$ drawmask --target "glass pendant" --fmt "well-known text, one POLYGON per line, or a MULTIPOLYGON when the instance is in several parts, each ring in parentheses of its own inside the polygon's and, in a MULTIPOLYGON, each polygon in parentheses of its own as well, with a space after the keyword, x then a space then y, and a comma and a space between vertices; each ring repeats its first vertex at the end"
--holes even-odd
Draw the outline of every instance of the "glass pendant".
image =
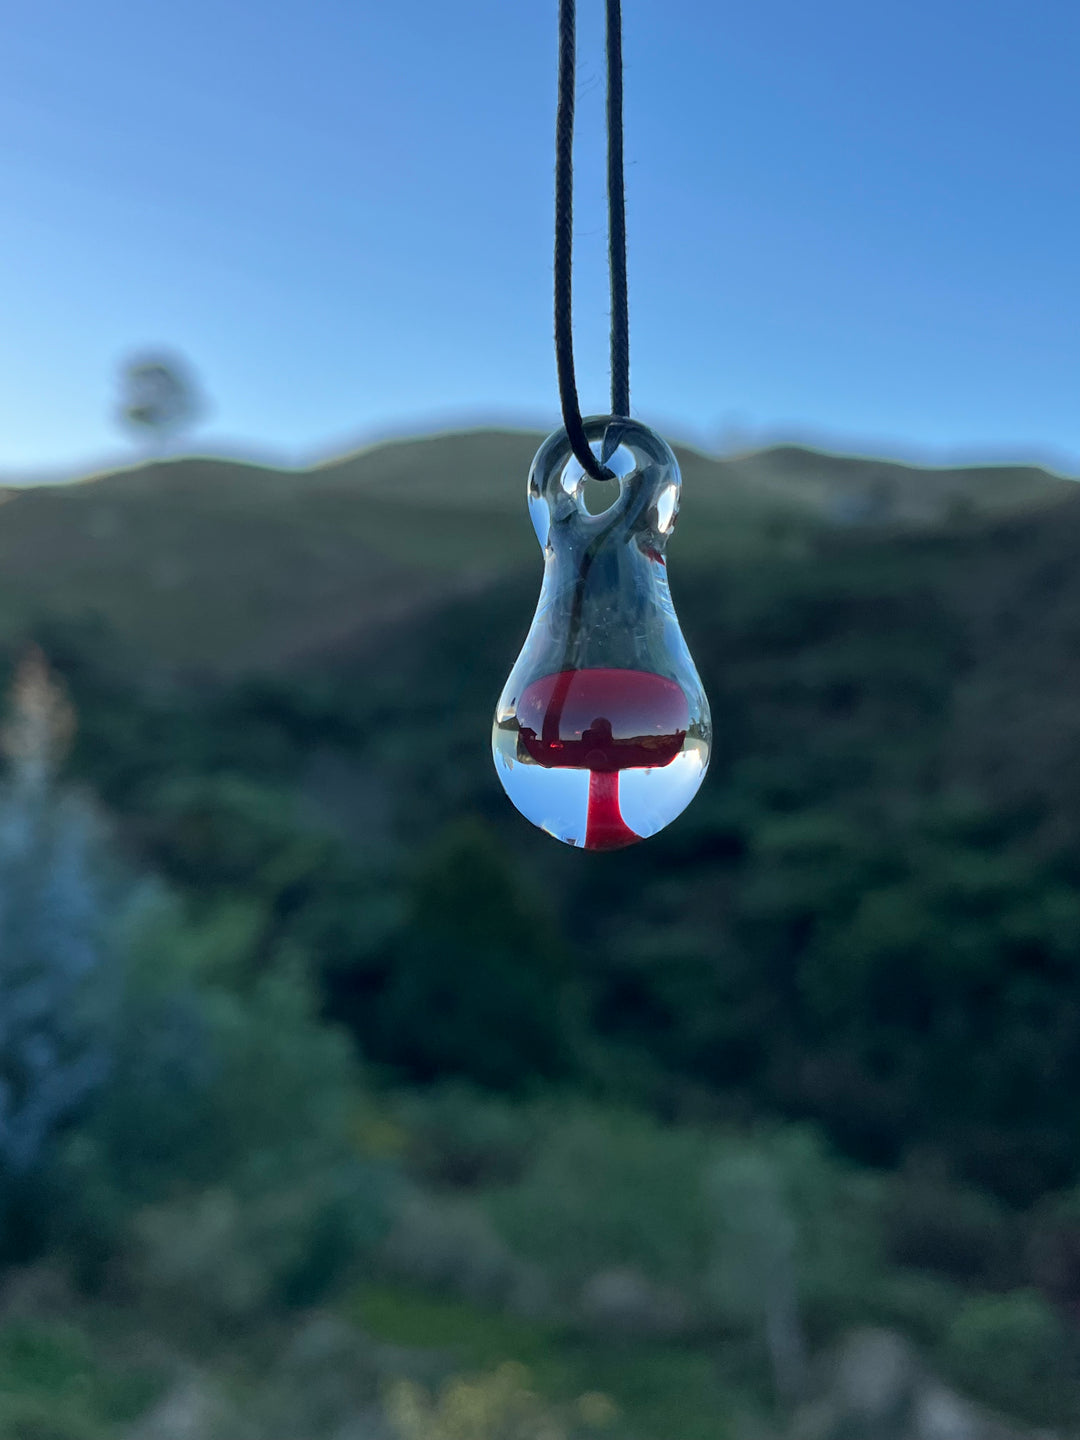
POLYGON ((492 745, 496 769, 509 798, 527 819, 562 842, 592 850, 618 849, 655 834, 679 815, 697 792, 707 769, 711 735, 709 705, 673 609, 663 551, 676 519, 681 483, 677 462, 666 442, 643 425, 625 418, 591 417, 583 422, 592 450, 615 478, 609 481, 613 503, 602 514, 589 514, 583 497, 585 474, 563 429, 548 437, 535 457, 528 480, 529 511, 545 557, 544 578, 535 617, 496 708, 492 745))

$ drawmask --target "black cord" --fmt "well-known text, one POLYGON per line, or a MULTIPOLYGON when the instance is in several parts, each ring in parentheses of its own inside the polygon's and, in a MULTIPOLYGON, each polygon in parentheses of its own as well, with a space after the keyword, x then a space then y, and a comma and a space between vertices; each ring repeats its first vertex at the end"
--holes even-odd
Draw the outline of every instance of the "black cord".
MULTIPOLYGON (((558 94, 556 124, 554 307, 556 364, 563 419, 572 451, 586 473, 597 479, 613 479, 612 472, 596 459, 586 438, 579 405, 573 355, 572 326, 573 171, 573 140, 576 73, 576 0, 559 0, 558 94)), ((622 128, 621 0, 606 0, 608 91, 607 99, 609 259, 612 309, 611 350, 612 413, 617 416, 629 415, 629 356, 622 128)))
POLYGON ((613 416, 629 418, 629 328, 623 148, 623 84, 621 0, 607 0, 606 11, 608 178, 609 265, 611 304, 611 408, 613 416))

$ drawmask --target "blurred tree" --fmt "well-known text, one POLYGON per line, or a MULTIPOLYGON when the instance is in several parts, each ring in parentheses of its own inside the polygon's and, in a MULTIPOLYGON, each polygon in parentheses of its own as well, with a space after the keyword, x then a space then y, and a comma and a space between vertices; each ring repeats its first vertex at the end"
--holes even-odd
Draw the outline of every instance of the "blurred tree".
POLYGON ((201 416, 204 406, 190 367, 178 356, 162 352, 132 357, 122 365, 120 374, 121 400, 119 411, 120 422, 140 437, 148 438, 153 446, 160 447, 166 440, 190 428, 201 416))
POLYGON ((30 650, 18 668, 0 741, 10 767, 0 795, 0 1173, 24 1178, 42 1163, 55 1132, 72 1118, 108 1072, 110 1019, 117 1001, 105 966, 107 901, 100 822, 85 800, 56 786, 56 773, 74 730, 74 713, 40 650, 30 650))
POLYGON ((808 1377, 808 1341, 827 1333, 837 1333, 871 1318, 881 1290, 880 1191, 875 1178, 852 1170, 829 1154, 815 1133, 797 1126, 755 1136, 729 1136, 718 1140, 704 1186, 712 1225, 712 1245, 705 1283, 720 1316, 749 1329, 764 1344, 778 1401, 788 1405, 802 1398, 808 1377))
POLYGON ((762 1326, 777 1397, 783 1404, 793 1404, 801 1398, 805 1382, 806 1346, 800 1314, 796 1272, 797 1221, 784 1192, 775 1161, 763 1152, 747 1148, 726 1156, 714 1169, 709 1181, 710 1196, 718 1222, 711 1284, 724 1312, 762 1326))
POLYGON ((358 955, 355 965, 330 977, 332 1012, 353 1027, 367 1054, 425 1082, 452 1074, 491 1088, 514 1089, 567 1071, 571 1059, 565 1034, 566 952, 560 936, 523 887, 516 869, 492 832, 480 821, 465 820, 449 828, 430 849, 411 885, 400 930, 375 955, 358 955))

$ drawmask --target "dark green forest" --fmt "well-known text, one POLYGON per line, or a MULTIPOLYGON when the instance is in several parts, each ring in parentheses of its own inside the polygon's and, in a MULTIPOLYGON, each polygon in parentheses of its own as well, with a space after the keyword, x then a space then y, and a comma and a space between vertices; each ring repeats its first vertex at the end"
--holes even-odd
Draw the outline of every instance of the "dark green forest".
POLYGON ((0 1162, 4 1282, 0 1307, 0 1434, 68 1440, 170 1433, 146 1427, 195 1366, 206 1417, 194 1435, 516 1440, 595 1433, 669 1440, 796 1430, 836 1346, 890 1344, 972 1403, 1019 1426, 1080 1426, 1080 577, 1080 497, 1041 471, 926 472, 785 450, 725 463, 683 454, 688 500, 669 552, 673 597, 712 704, 715 741, 709 777, 687 814, 648 844, 612 854, 571 852, 532 830, 505 802, 488 753, 492 706, 534 610, 540 572, 521 498, 532 436, 461 437, 441 480, 431 442, 384 448, 353 466, 299 476, 180 460, 5 502, 8 566, 0 597, 8 712, 0 868, 0 1162))

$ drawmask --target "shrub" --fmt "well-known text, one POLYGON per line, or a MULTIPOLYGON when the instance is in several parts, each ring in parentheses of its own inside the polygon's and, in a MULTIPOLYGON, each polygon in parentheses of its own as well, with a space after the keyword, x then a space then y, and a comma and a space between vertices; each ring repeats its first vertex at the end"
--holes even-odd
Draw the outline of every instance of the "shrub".
POLYGON ((883 1215, 886 1254, 895 1264, 935 1272, 964 1282, 978 1282, 995 1288, 1014 1279, 1019 1249, 1014 1227, 1000 1202, 975 1190, 928 1177, 901 1174, 887 1186, 883 1215))
POLYGON ((1030 1220, 1028 1239, 1028 1260, 1032 1280, 1053 1300, 1064 1306, 1075 1307, 1080 1303, 1080 1190, 1075 1190, 1047 1197, 1036 1209, 1030 1220))
POLYGON ((1069 1336, 1054 1310, 1035 1292, 1024 1290, 1005 1295, 974 1297, 965 1303, 949 1328, 943 1354, 946 1365, 959 1383, 1003 1409, 1041 1423, 1067 1422, 1078 1418, 1075 1357, 1070 1352, 1069 1336))
POLYGON ((876 1220, 877 1197, 875 1185, 832 1159, 811 1130, 790 1128, 749 1138, 729 1138, 719 1143, 707 1179, 706 1193, 713 1231, 707 1286, 715 1312, 725 1324, 749 1330, 768 1352, 776 1392, 782 1401, 797 1400, 805 1384, 807 1337, 821 1338, 866 1318, 881 1277, 876 1220))
POLYGON ((515 1258, 494 1230, 484 1212, 466 1201, 445 1199, 436 1201, 418 1194, 403 1200, 380 1256, 381 1264, 391 1275, 423 1287, 441 1289, 476 1302, 502 1306, 528 1297, 526 1292, 533 1288, 530 1268, 515 1258))
POLYGON ((520 1178, 527 1165, 538 1127, 535 1111, 522 1105, 515 1105, 463 1084, 448 1083, 425 1092, 415 1092, 399 1097, 395 1109, 406 1133, 405 1161, 417 1179, 432 1186, 465 1189, 512 1183, 520 1178))
POLYGON ((302 1163, 292 1184, 254 1185, 249 1193, 219 1187, 167 1204, 146 1208, 134 1215, 126 1243, 125 1275, 139 1298, 189 1324, 220 1323, 250 1319, 286 1304, 309 1304, 346 1279, 363 1244, 352 1222, 352 1207, 363 1207, 366 1198, 361 1184, 347 1185, 342 1175, 330 1172, 305 1173, 302 1163))
POLYGON ((491 1373, 473 1378, 453 1377, 434 1398, 415 1382, 401 1381, 388 1392, 387 1407, 398 1440, 573 1440, 574 1436, 606 1429, 615 1419, 618 1411, 608 1397, 599 1393, 582 1394, 575 1404, 557 1410, 544 1403, 530 1387, 530 1373, 517 1363, 506 1363, 491 1373))
POLYGON ((663 1128, 648 1118, 628 1112, 596 1109, 580 1103, 565 1110, 546 1112, 530 1167, 517 1183, 490 1194, 486 1203, 498 1229, 515 1252, 535 1260, 556 1283, 574 1289, 596 1272, 629 1264, 639 1267, 650 1279, 680 1285, 693 1284, 700 1275, 709 1249, 709 1222, 702 1204, 702 1180, 709 1149, 707 1138, 694 1130, 663 1128))
POLYGON ((747 1308, 761 1307, 763 1276, 785 1267, 791 1270, 800 1306, 810 1331, 826 1335, 869 1318, 868 1306, 882 1278, 876 1179, 833 1158, 813 1131, 799 1127, 787 1127, 749 1137, 724 1139, 716 1144, 707 1189, 711 1213, 711 1289, 731 1319, 747 1308))
POLYGON ((900 1330, 922 1346, 933 1349, 941 1344, 959 1308, 963 1293, 957 1283, 927 1271, 887 1269, 867 1297, 866 1315, 871 1322, 900 1330))
POLYGON ((505 850, 483 823, 467 820, 449 828, 429 852, 413 880, 403 925, 376 956, 334 978, 335 1011, 349 1019, 367 1053, 422 1083, 453 1075, 491 1089, 519 1090, 541 1078, 565 1073, 570 1063, 564 1025, 565 954, 552 928, 538 912, 505 850))
POLYGON ((0 1393, 0 1432, 9 1440, 106 1440, 112 1433, 99 1422, 87 1416, 77 1403, 57 1400, 43 1395, 21 1396, 0 1393))
POLYGON ((128 1248, 127 1272, 146 1285, 226 1313, 248 1312, 264 1302, 311 1303, 344 1274, 357 1257, 372 1250, 386 1226, 389 1171, 355 1152, 350 1133, 359 1076, 345 1038, 318 1022, 309 988, 295 968, 271 970, 242 994, 206 982, 175 964, 175 948, 184 949, 184 918, 178 907, 165 900, 135 944, 116 1064, 94 1110, 66 1149, 67 1243, 79 1260, 99 1249, 128 1248), (124 1234, 134 1211, 140 1215, 129 1244, 124 1234))
POLYGON ((70 1325, 20 1321, 7 1323, 0 1331, 0 1433, 8 1440, 103 1440, 112 1423, 131 1421, 151 1403, 159 1387, 156 1379, 144 1373, 110 1373, 97 1364, 84 1335, 70 1325))

